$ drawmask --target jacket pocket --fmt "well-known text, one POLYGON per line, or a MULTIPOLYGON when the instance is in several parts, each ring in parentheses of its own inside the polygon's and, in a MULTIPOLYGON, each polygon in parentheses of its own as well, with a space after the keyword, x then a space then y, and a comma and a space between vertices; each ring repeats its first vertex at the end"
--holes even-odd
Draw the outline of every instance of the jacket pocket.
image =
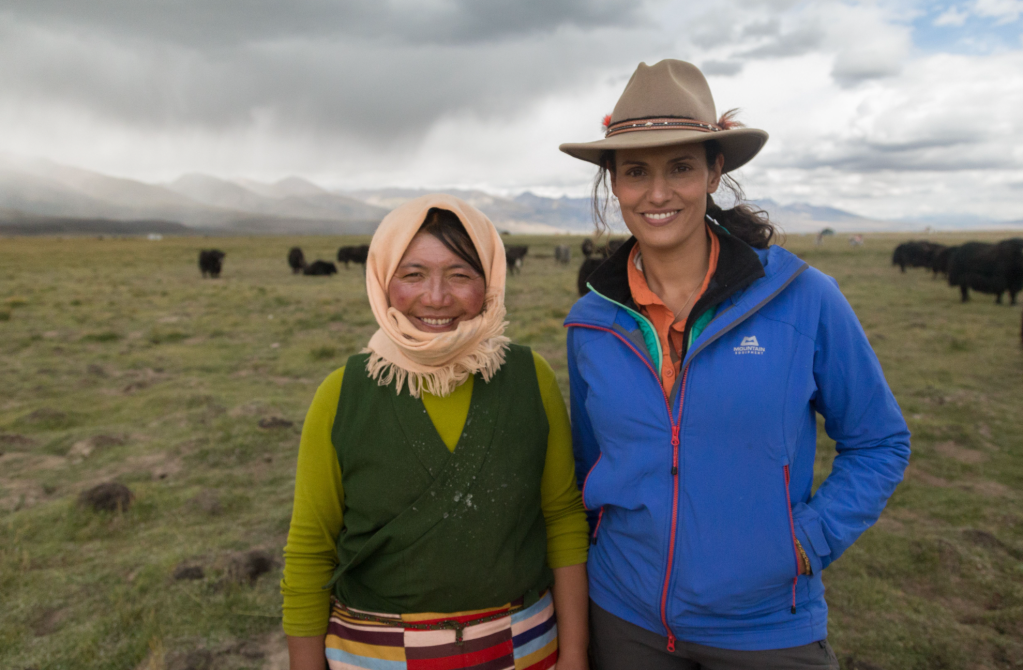
POLYGON ((754 616, 791 607, 792 585, 798 570, 794 540, 794 524, 790 515, 784 469, 777 461, 768 465, 762 461, 763 470, 752 464, 732 470, 733 486, 727 488, 722 480, 702 484, 689 491, 686 501, 699 508, 681 521, 672 599, 671 615, 687 612, 703 615, 739 617, 754 616))
POLYGON ((795 534, 807 555, 814 575, 818 575, 831 561, 831 549, 824 534, 820 517, 811 507, 804 503, 798 503, 792 507, 795 534))

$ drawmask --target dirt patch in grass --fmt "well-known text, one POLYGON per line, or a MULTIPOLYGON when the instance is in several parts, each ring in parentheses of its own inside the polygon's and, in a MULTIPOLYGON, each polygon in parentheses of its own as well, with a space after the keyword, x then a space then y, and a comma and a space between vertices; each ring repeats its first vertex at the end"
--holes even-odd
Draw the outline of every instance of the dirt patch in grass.
POLYGON ((43 407, 24 415, 17 420, 15 424, 31 427, 38 430, 52 430, 67 429, 77 424, 80 418, 75 412, 64 411, 49 407, 43 407))
POLYGON ((927 472, 916 465, 911 461, 905 472, 905 480, 915 480, 926 486, 940 488, 946 488, 954 485, 947 480, 927 472))
POLYGON ((34 636, 39 637, 50 635, 58 631, 69 616, 70 612, 69 608, 63 607, 45 609, 37 616, 33 619, 29 626, 34 636))
POLYGON ((987 479, 983 480, 971 481, 965 484, 965 488, 979 495, 992 498, 1019 498, 1019 492, 1008 486, 992 480, 987 479))
POLYGON ((80 462, 90 456, 96 451, 116 446, 122 446, 127 443, 127 439, 123 436, 100 434, 75 442, 68 451, 67 456, 72 462, 80 462))
POLYGON ((18 434, 5 433, 0 435, 0 449, 21 449, 30 447, 36 444, 35 440, 26 436, 18 434))
POLYGON ((77 487, 85 488, 112 480, 139 481, 162 480, 174 477, 182 472, 183 465, 179 456, 163 451, 154 451, 146 453, 133 454, 114 464, 106 466, 94 471, 84 473, 77 487))
POLYGON ((263 670, 288 670, 289 664, 286 639, 282 630, 272 631, 246 639, 228 641, 207 647, 198 639, 184 639, 173 642, 155 640, 151 642, 149 655, 135 670, 249 670, 256 668, 263 670))
POLYGON ((967 448, 960 445, 953 441, 946 441, 933 445, 934 450, 941 455, 966 464, 977 464, 982 463, 988 460, 989 456, 983 452, 967 448))

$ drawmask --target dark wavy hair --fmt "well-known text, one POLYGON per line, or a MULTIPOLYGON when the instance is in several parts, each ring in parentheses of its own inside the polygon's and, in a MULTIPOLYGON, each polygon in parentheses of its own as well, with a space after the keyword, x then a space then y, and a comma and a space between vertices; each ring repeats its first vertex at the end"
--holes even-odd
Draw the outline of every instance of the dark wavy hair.
MULTIPOLYGON (((733 195, 736 205, 726 210, 717 205, 710 194, 707 194, 706 213, 734 236, 752 247, 764 249, 780 235, 770 220, 767 212, 746 202, 744 193, 739 183, 727 174, 722 176, 722 183, 733 195)), ((610 227, 607 222, 608 207, 611 195, 609 185, 609 176, 616 168, 614 151, 608 150, 601 154, 599 168, 594 180, 591 201, 591 207, 595 224, 599 232, 610 232, 610 227)), ((714 140, 703 141, 707 164, 712 165, 722 153, 720 145, 714 140)))
POLYGON ((468 233, 456 214, 449 210, 434 207, 429 209, 419 231, 428 233, 442 242, 444 246, 466 263, 482 277, 486 277, 479 254, 468 233))

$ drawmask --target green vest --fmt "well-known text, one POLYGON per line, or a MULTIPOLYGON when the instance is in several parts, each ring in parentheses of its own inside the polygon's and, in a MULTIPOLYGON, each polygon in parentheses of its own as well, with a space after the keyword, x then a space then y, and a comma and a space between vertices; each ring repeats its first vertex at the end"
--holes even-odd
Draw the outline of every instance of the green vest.
POLYGON ((351 356, 346 365, 332 436, 341 471, 345 499, 344 524, 337 542, 339 565, 332 580, 335 597, 352 608, 386 613, 453 612, 494 607, 524 597, 528 607, 554 579, 546 563, 546 527, 541 508, 541 480, 544 468, 549 428, 538 385, 533 358, 529 348, 511 344, 504 365, 488 384, 476 378, 465 426, 454 451, 449 451, 437 432, 421 400, 381 385, 366 375, 367 354, 351 356))

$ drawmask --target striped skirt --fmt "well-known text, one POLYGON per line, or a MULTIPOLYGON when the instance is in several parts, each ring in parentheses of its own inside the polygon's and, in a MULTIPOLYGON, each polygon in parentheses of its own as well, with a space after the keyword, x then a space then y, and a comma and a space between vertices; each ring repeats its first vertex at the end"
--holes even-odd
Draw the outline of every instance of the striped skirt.
POLYGON ((549 591, 531 607, 515 611, 512 604, 493 609, 447 614, 426 613, 422 614, 384 615, 353 610, 334 602, 325 642, 329 670, 445 670, 459 668, 478 670, 545 670, 554 666, 558 657, 557 629, 552 598, 549 591))

